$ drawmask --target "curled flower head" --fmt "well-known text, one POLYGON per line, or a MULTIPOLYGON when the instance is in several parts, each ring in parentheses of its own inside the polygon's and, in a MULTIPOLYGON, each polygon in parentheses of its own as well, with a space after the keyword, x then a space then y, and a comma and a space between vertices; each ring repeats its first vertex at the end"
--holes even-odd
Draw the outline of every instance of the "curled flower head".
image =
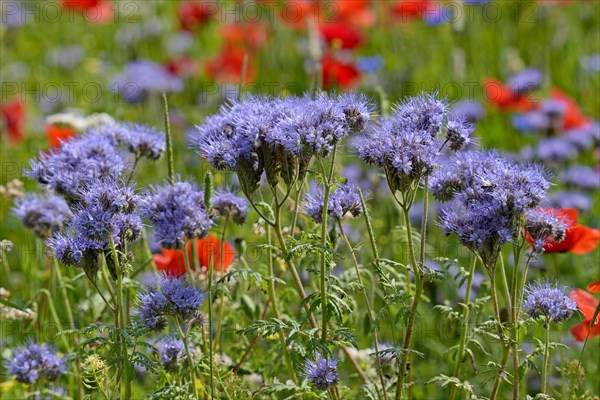
POLYGON ((67 221, 72 217, 72 213, 67 203, 62 197, 50 194, 44 195, 29 194, 24 198, 17 200, 14 212, 21 221, 25 227, 31 229, 36 236, 41 239, 45 239, 51 236, 62 228, 67 221))
POLYGON ((239 225, 245 224, 249 208, 247 200, 237 196, 231 192, 223 190, 217 190, 213 199, 213 209, 221 216, 229 216, 233 222, 239 225))
POLYGON ((531 238, 533 245, 532 250, 537 253, 544 253, 544 247, 550 239, 558 244, 565 239, 567 230, 572 221, 567 221, 565 217, 559 215, 551 210, 537 209, 526 211, 526 229, 531 238))
POLYGON ((115 178, 124 170, 125 166, 122 156, 113 137, 97 130, 91 130, 66 142, 59 148, 40 155, 37 161, 32 161, 29 176, 37 180, 39 184, 45 185, 64 197, 68 201, 72 203, 79 200, 78 196, 85 187, 98 180, 115 178))
POLYGON ((191 282, 184 277, 172 277, 165 275, 160 277, 158 284, 159 289, 151 289, 146 292, 139 295, 140 304, 138 315, 143 323, 149 330, 160 331, 166 327, 167 323, 166 317, 171 316, 179 318, 187 322, 198 317, 198 312, 204 301, 204 293, 191 282))
POLYGON ((475 129, 474 125, 462 119, 455 119, 448 121, 446 128, 446 139, 449 145, 449 148, 453 151, 459 151, 464 149, 471 141, 470 137, 475 129))
MULTIPOLYGON (((336 221, 340 221, 345 215, 349 213, 355 218, 361 215, 363 210, 359 195, 355 187, 343 184, 334 189, 330 194, 328 202, 328 215, 336 221)), ((315 222, 322 223, 322 218, 324 202, 324 194, 320 193, 313 196, 309 195, 307 196, 305 208, 307 213, 315 222)))
POLYGON ((183 248, 184 240, 196 238, 204 236, 212 224, 204 204, 203 193, 197 189, 195 184, 185 181, 177 181, 172 184, 155 187, 141 200, 141 209, 143 216, 149 220, 154 226, 156 236, 163 248, 183 248))
POLYGON ((185 347, 183 341, 167 336, 160 341, 157 345, 160 353, 160 358, 164 368, 168 372, 176 372, 180 367, 185 356, 185 347))
POLYGON ((443 126, 447 110, 446 104, 434 95, 424 94, 408 99, 397 107, 392 116, 385 118, 379 123, 368 130, 366 135, 357 139, 355 145, 360 158, 368 164, 374 165, 384 169, 391 189, 395 192, 397 190, 404 192, 412 190, 415 182, 419 182, 422 177, 430 174, 433 170, 440 148, 442 144, 437 137, 443 126))
POLYGON ((531 284, 527 287, 523 307, 530 317, 535 318, 543 317, 555 323, 559 323, 569 318, 577 309, 576 303, 570 299, 565 290, 549 282, 531 284))
POLYGON ((332 359, 326 359, 320 354, 316 354, 314 361, 310 360, 306 360, 304 370, 306 377, 314 387, 320 390, 326 390, 337 384, 338 380, 337 361, 332 359))
POLYGON ((128 151, 135 155, 136 159, 144 157, 153 160, 158 160, 162 155, 166 148, 166 139, 165 134, 151 127, 138 124, 124 123, 120 123, 110 127, 110 129, 114 134, 119 142, 123 144, 127 147, 128 151))
POLYGON ((66 363, 63 357, 58 357, 52 349, 45 345, 29 344, 28 346, 18 348, 13 352, 13 357, 8 363, 9 375, 14 376, 16 380, 22 383, 32 384, 41 379, 51 382, 57 380, 60 376, 66 372, 66 363))

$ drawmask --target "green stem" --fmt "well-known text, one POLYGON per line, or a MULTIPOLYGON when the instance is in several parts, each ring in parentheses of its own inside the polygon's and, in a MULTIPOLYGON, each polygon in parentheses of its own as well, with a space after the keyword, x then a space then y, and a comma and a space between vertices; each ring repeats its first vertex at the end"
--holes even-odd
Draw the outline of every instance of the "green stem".
POLYGON ((423 279, 415 254, 412 235, 412 229, 409 218, 409 209, 404 206, 403 211, 406 227, 406 232, 407 236, 409 257, 411 262, 415 279, 415 292, 408 318, 405 337, 403 345, 403 350, 398 371, 398 378, 395 396, 396 400, 400 399, 402 394, 404 383, 409 353, 411 344, 414 325, 424 285, 423 279))
POLYGON ((196 383, 196 379, 195 368, 187 339, 187 337, 181 328, 181 324, 178 317, 176 317, 176 324, 179 336, 182 341, 183 341, 185 350, 189 365, 190 371, 190 377, 193 390, 194 396, 197 400, 199 398, 198 391, 196 383))
POLYGON ((164 120, 166 139, 166 149, 168 168, 168 179, 170 184, 173 184, 175 180, 174 159, 173 152, 172 137, 170 125, 170 121, 168 103, 166 93, 163 92, 162 95, 163 104, 164 120))
MULTIPOLYGON (((379 254, 371 221, 368 209, 364 197, 360 188, 357 188, 358 193, 361 201, 361 204, 369 238, 374 258, 375 259, 374 264, 376 268, 376 272, 380 280, 383 276, 379 260, 380 260, 379 254)), ((396 341, 395 336, 395 329, 391 311, 389 304, 388 305, 387 301, 385 306, 387 311, 388 317, 390 323, 390 327, 392 334, 392 338, 394 342, 396 341)), ((387 290, 385 286, 383 288, 384 296, 387 296, 387 290)))
POLYGON ((379 347, 378 330, 373 311, 371 307, 367 291, 362 279, 360 270, 354 250, 343 229, 341 222, 338 223, 341 235, 350 253, 355 269, 360 287, 364 297, 370 322, 373 329, 373 338, 374 342, 376 366, 382 387, 384 398, 386 400, 388 399, 384 375, 381 366, 381 362, 379 352, 379 347))
POLYGON ((492 297, 494 309, 494 313, 496 320, 498 332, 503 351, 502 359, 500 363, 500 367, 496 373, 493 387, 490 396, 490 400, 494 400, 496 397, 502 381, 502 377, 504 373, 506 363, 508 359, 509 352, 509 348, 506 344, 504 333, 501 323, 500 311, 498 303, 498 299, 494 274, 495 274, 495 268, 493 268, 490 273, 490 280, 492 293, 492 297))
MULTIPOLYGON (((478 258, 474 257, 470 267, 465 296, 465 303, 463 304, 464 310, 461 328, 461 333, 459 342, 459 346, 454 369, 453 376, 460 379, 460 372, 463 362, 467 333, 469 325, 470 305, 470 297, 474 273, 478 258)), ((454 400, 457 391, 456 386, 452 386, 449 396, 449 400, 454 400)))
MULTIPOLYGON (((129 372, 129 361, 127 343, 122 338, 122 334, 121 330, 124 329, 125 317, 123 301, 123 271, 120 266, 117 250, 112 235, 109 235, 109 241, 113 259, 117 276, 117 302, 116 306, 118 311, 115 325, 118 331, 117 341, 121 343, 122 351, 122 369, 124 373, 125 383, 125 399, 128 400, 131 395, 131 383, 128 376, 129 372)), ((120 383, 117 380, 117 385, 120 383)))
POLYGON ((43 294, 46 296, 51 315, 54 322, 60 330, 60 334, 63 344, 68 352, 72 352, 72 349, 65 337, 63 328, 55 308, 53 300, 50 291, 44 288, 40 288, 37 293, 35 297, 41 295, 39 294, 43 294))
MULTIPOLYGON (((269 246, 267 255, 269 280, 268 287, 268 292, 273 311, 275 318, 279 320, 280 316, 277 301, 275 294, 275 279, 272 256, 271 245, 271 236, 270 229, 267 227, 267 242, 269 246)), ((289 369, 291 378, 295 384, 298 384, 298 380, 296 374, 290 354, 285 341, 285 337, 283 331, 279 330, 279 339, 286 363, 289 369)))
POLYGON ((69 297, 64 282, 63 278, 57 258, 53 256, 53 264, 61 293, 63 298, 68 320, 70 325, 70 329, 75 329, 75 327, 73 315, 69 297))
POLYGON ((214 262, 214 258, 210 258, 208 264, 208 290, 207 288, 208 296, 208 326, 209 348, 209 363, 210 379, 211 399, 215 399, 214 390, 214 379, 213 375, 214 365, 213 340, 212 327, 212 308, 213 304, 212 299, 212 288, 213 278, 214 262))
MULTIPOLYGON (((222 325, 224 309, 224 290, 221 290, 219 296, 219 304, 218 319, 216 337, 217 347, 220 346, 222 325)), ((225 270, 224 262, 225 257, 225 244, 226 232, 229 219, 229 215, 227 215, 224 221, 220 244, 220 260, 221 262, 220 269, 223 274, 225 270)))
POLYGON ((550 321, 546 320, 544 323, 545 334, 544 349, 544 358, 542 374, 542 394, 546 394, 547 390, 547 375, 549 355, 550 328, 550 321))

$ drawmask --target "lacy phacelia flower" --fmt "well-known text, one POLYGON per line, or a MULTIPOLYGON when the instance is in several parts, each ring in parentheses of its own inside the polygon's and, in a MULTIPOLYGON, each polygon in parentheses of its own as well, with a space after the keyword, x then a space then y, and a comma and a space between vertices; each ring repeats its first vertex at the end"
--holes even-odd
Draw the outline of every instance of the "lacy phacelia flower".
POLYGON ((170 74, 166 68, 152 61, 146 60, 140 60, 129 63, 125 66, 121 74, 115 78, 112 85, 124 98, 128 102, 134 103, 142 101, 146 98, 148 94, 166 92, 181 92, 183 89, 183 81, 179 78, 170 74))
POLYGON ((117 147, 114 138, 99 131, 90 131, 62 144, 61 149, 55 149, 40 155, 38 160, 31 163, 31 170, 27 173, 42 185, 46 185, 57 193, 65 197, 68 202, 77 202, 79 191, 97 180, 118 177, 125 167, 125 163, 117 147))
POLYGON ((158 160, 163 154, 166 149, 166 137, 164 133, 148 126, 137 124, 121 123, 110 127, 111 132, 114 134, 118 141, 124 145, 137 159, 144 157, 153 160, 158 160))
POLYGON ((314 361, 307 359, 304 369, 307 378, 315 388, 322 390, 326 390, 337 384, 338 380, 337 362, 334 360, 328 360, 321 355, 317 354, 314 361))
POLYGON ((448 106, 434 95, 423 94, 411 98, 398 106, 391 117, 385 118, 365 135, 355 142, 355 146, 359 155, 366 163, 377 166, 385 170, 389 185, 392 191, 399 191, 404 193, 413 189, 415 182, 419 182, 422 177, 432 172, 442 143, 437 137, 443 126, 448 106))
POLYGON ((543 317, 555 323, 559 323, 569 318, 577 309, 576 303, 567 296, 564 290, 555 285, 548 282, 541 283, 543 284, 536 283, 529 285, 526 289, 523 306, 523 310, 527 312, 530 317, 535 318, 543 317))
POLYGON ((430 181, 430 190, 439 201, 452 201, 440 212, 440 225, 447 235, 455 233, 461 242, 481 258, 488 269, 494 268, 501 246, 513 240, 524 227, 522 221, 527 210, 537 207, 545 196, 550 185, 542 168, 533 164, 518 164, 499 155, 495 152, 466 152, 457 154, 433 174, 430 181))
POLYGON ((534 252, 540 253, 544 252, 544 248, 549 240, 559 243, 565 239, 566 233, 566 229, 573 222, 566 220, 565 216, 561 216, 551 210, 540 209, 526 211, 526 230, 529 235, 528 239, 532 243, 534 252))
POLYGON ((475 131, 475 125, 466 121, 462 119, 455 119, 448 121, 446 127, 446 141, 448 142, 449 148, 453 151, 459 151, 465 149, 471 142, 470 136, 475 131))
POLYGON ((72 213, 67 203, 62 197, 50 194, 44 195, 29 194, 25 198, 17 200, 14 210, 15 215, 19 218, 25 227, 32 230, 35 235, 41 239, 45 239, 51 236, 56 232, 62 229, 63 225, 72 217, 72 213))
POLYGON ((561 242, 557 242, 550 238, 545 242, 544 249, 545 252, 568 252, 576 254, 586 254, 594 251, 600 241, 600 232, 599 230, 578 224, 578 211, 573 209, 555 209, 550 211, 569 224, 565 232, 565 238, 561 242))
POLYGON ((165 337, 157 344, 160 354, 160 358, 164 368, 168 372, 176 372, 181 364, 185 356, 185 345, 181 340, 170 337, 165 337))
POLYGON ((223 190, 216 190, 212 203, 213 209, 217 212, 219 216, 228 216, 235 224, 241 225, 245 223, 249 209, 248 203, 246 199, 237 196, 231 192, 223 190))
POLYGON ((177 181, 172 184, 168 184, 152 188, 151 192, 142 199, 142 213, 153 225, 155 229, 155 235, 163 248, 183 248, 184 241, 204 236, 212 224, 204 204, 204 197, 203 192, 199 191, 195 185, 186 181, 177 181))
POLYGON ((26 347, 17 348, 13 353, 13 357, 8 363, 8 370, 9 375, 14 376, 18 382, 29 384, 33 384, 40 379, 44 379, 50 382, 57 380, 60 376, 66 372, 66 364, 64 358, 58 356, 50 348, 45 345, 30 344, 26 347))
MULTIPOLYGON (((333 190, 330 194, 328 204, 328 215, 336 221, 340 221, 345 215, 349 213, 355 218, 361 215, 363 210, 359 195, 355 187, 347 185, 341 185, 333 190)), ((308 214, 315 222, 322 223, 322 218, 324 202, 324 197, 322 192, 314 196, 308 195, 306 199, 306 203, 305 207, 308 214)))
POLYGON ((183 319, 185 321, 190 320, 196 317, 204 301, 204 293, 199 289, 190 281, 183 277, 176 278, 164 275, 160 277, 158 284, 159 290, 153 289, 139 295, 140 307, 138 314, 143 323, 147 328, 158 332, 167 326, 166 316, 172 316, 183 319))
POLYGON ((362 130, 370 118, 370 106, 364 97, 349 95, 335 97, 321 95, 314 99, 307 96, 276 99, 264 97, 248 96, 241 101, 221 108, 219 113, 206 119, 191 139, 192 145, 202 157, 206 159, 216 168, 233 170, 237 173, 243 190, 247 194, 252 194, 257 188, 261 177, 264 172, 270 185, 275 186, 281 177, 288 186, 304 175, 312 156, 326 156, 341 139, 345 135, 362 130))

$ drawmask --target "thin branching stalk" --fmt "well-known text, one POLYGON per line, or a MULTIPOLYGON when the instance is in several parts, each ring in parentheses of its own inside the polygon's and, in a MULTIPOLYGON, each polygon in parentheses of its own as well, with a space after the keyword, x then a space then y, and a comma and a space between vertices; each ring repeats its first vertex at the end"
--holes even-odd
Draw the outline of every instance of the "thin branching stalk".
POLYGON ((494 400, 496 397, 502 381, 505 370, 505 366, 508 360, 509 350, 505 337, 502 325, 498 300, 497 290, 496 289, 495 268, 492 268, 490 274, 490 280, 495 317, 499 336, 503 352, 502 358, 495 376, 493 387, 490 396, 490 400, 494 400))
POLYGON ((182 341, 184 345, 185 350, 189 365, 191 382, 194 395, 195 398, 198 399, 198 391, 196 383, 196 377, 195 368, 191 352, 190 353, 189 345, 187 340, 187 336, 182 330, 180 321, 178 317, 176 317, 175 322, 179 336, 182 341))
POLYGON ((125 328, 124 324, 126 323, 123 299, 123 271, 120 266, 117 250, 112 235, 109 235, 109 242, 117 276, 117 298, 116 304, 117 308, 116 319, 116 325, 118 333, 117 339, 121 344, 123 353, 122 356, 122 371, 124 372, 125 384, 125 399, 128 400, 131 395, 131 383, 128 376, 129 372, 129 359, 128 355, 127 344, 125 340, 123 340, 121 330, 125 328))
POLYGON ((419 305, 423 290, 424 280, 421 274, 421 270, 416 259, 412 237, 412 230, 409 217, 409 208, 405 205, 403 212, 406 225, 406 233, 408 241, 408 248, 409 256, 412 266, 415 279, 415 292, 408 318, 405 337, 403 345, 403 349, 398 371, 398 377, 395 396, 396 400, 401 398, 403 389, 406 371, 410 350, 414 325, 419 305))
POLYGON ((542 394, 547 394, 547 376, 549 356, 550 329, 550 320, 546 319, 544 322, 545 339, 544 342, 544 357, 542 373, 542 383, 541 390, 542 394))
MULTIPOLYGON (((324 186, 323 207, 321 225, 321 245, 324 250, 327 245, 327 229, 328 207, 331 188, 331 184, 335 163, 337 146, 334 146, 332 153, 331 165, 327 176, 324 175, 324 186)), ((321 255, 320 283, 321 299, 322 323, 322 336, 321 338, 324 343, 327 339, 328 315, 327 309, 328 307, 327 286, 328 279, 327 274, 328 269, 326 253, 323 251, 321 255)))
MULTIPOLYGON (((473 257, 467 280, 467 284, 466 289, 463 315, 461 326, 461 333, 459 341, 459 346, 454 367, 453 376, 460 379, 460 373, 463 361, 466 343, 467 331, 469 330, 470 302, 470 298, 473 278, 477 261, 477 257, 473 257)), ((454 400, 457 390, 456 386, 453 385, 450 390, 449 400, 454 400)))
POLYGON ((379 349, 378 329, 376 320, 375 319, 375 315, 370 304, 369 297, 365 286, 361 276, 361 272, 358 263, 354 250, 345 233, 340 220, 338 223, 341 235, 350 253, 355 269, 357 275, 357 279, 364 297, 370 322, 372 327, 373 333, 374 346, 376 355, 375 357, 377 370, 382 388, 384 399, 388 399, 384 376, 382 370, 379 349))
POLYGON ((70 327, 70 329, 74 329, 75 327, 73 315, 69 297, 68 294, 60 268, 58 261, 56 257, 52 256, 53 266, 54 267, 56 276, 64 303, 70 327))
MULTIPOLYGON (((221 334, 223 317, 224 309, 224 290, 220 290, 219 300, 220 300, 219 304, 218 319, 216 335, 216 343, 215 348, 219 348, 221 341, 221 334)), ((223 274, 225 271, 225 267, 224 263, 225 255, 225 242, 227 227, 229 219, 229 215, 226 215, 223 225, 223 229, 221 234, 220 247, 220 270, 223 274)))
POLYGON ((208 266, 208 286, 207 290, 208 294, 208 327, 209 349, 209 365, 210 381, 211 399, 215 399, 214 392, 214 362, 213 341, 213 337, 212 330, 213 326, 212 319, 212 308, 213 304, 212 297, 212 292, 213 274, 215 265, 214 261, 214 257, 209 259, 208 266))

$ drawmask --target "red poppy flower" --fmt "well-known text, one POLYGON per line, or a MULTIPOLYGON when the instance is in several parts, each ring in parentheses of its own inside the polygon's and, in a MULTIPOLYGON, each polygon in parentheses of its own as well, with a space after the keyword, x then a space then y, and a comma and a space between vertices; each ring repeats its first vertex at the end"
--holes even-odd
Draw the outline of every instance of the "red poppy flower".
POLYGON ((348 24, 344 23, 335 23, 331 24, 322 24, 319 28, 321 35, 330 47, 331 46, 339 42, 340 47, 344 49, 352 49, 363 43, 364 39, 361 33, 348 24))
MULTIPOLYGON (((585 320, 571 329, 571 332, 577 341, 583 341, 587 338, 591 339, 591 338, 600 334, 600 314, 596 319, 594 325, 590 328, 592 321, 592 319, 598 306, 599 301, 586 291, 580 289, 576 289, 570 292, 570 297, 577 305, 580 311, 584 314, 585 320)), ((600 281, 591 285, 600 284, 600 281)))
POLYGON ((596 293, 600 293, 600 280, 595 282, 594 282, 589 285, 588 285, 587 289, 589 292, 596 293))
POLYGON ((181 29, 187 31, 192 31, 203 25, 217 12, 216 5, 213 1, 184 1, 179 4, 177 11, 177 15, 181 29))
MULTIPOLYGON (((193 241, 197 247, 198 258, 199 264, 203 270, 207 270, 209 266, 213 265, 215 269, 222 272, 226 272, 228 268, 233 262, 235 258, 235 249, 228 242, 224 242, 223 247, 223 253, 221 253, 221 241, 217 238, 213 236, 208 236, 204 238, 193 241)), ((153 259, 156 265, 158 270, 170 275, 179 276, 186 274, 185 263, 182 250, 167 249, 163 249, 162 253, 153 255, 153 259)), ((193 253, 190 243, 186 247, 190 261, 192 258, 193 253)))
POLYGON ((105 23, 110 21, 113 17, 114 13, 113 6, 109 0, 62 0, 62 8, 68 9, 83 13, 86 19, 95 23, 105 23))
POLYGON ((552 213, 559 218, 564 219, 566 223, 570 224, 566 231, 565 239, 558 244, 550 238, 544 246, 544 251, 549 253, 560 252, 568 252, 576 254, 585 254, 594 250, 600 241, 600 231, 595 229, 584 226, 577 223, 578 217, 578 211, 574 209, 549 209, 547 213, 552 213))
MULTIPOLYGON (((214 58, 206 63, 206 73, 211 79, 222 82, 238 83, 242 73, 244 58, 246 53, 242 50, 226 47, 214 58)), ((248 62, 245 83, 249 83, 253 81, 254 75, 252 65, 248 62)))
POLYGON ((46 131, 47 137, 52 147, 57 148, 61 147, 61 143, 71 138, 76 134, 74 129, 66 126, 62 126, 51 124, 46 126, 46 131))
POLYGON ((25 115, 26 110, 25 107, 25 103, 19 100, 14 100, 0 105, 0 113, 4 121, 2 125, 6 127, 9 141, 13 144, 18 144, 22 139, 24 135, 25 115))
POLYGON ((372 1, 370 0, 335 0, 329 7, 337 13, 332 19, 336 21, 344 22, 355 26, 364 27, 370 27, 374 25, 376 21, 376 17, 374 12, 371 7, 372 1))
POLYGON ((566 110, 563 116, 563 126, 565 130, 572 129, 581 128, 587 126, 591 121, 585 117, 577 104, 574 99, 569 96, 558 88, 553 88, 550 95, 552 99, 556 100, 564 104, 566 110))
POLYGON ((486 99, 491 103, 495 105, 501 110, 507 110, 528 111, 536 109, 539 103, 528 98, 528 93, 520 94, 515 92, 501 81, 493 78, 487 78, 482 81, 486 99))
POLYGON ((326 89, 337 86, 347 89, 353 86, 357 83, 361 76, 360 72, 354 64, 342 62, 329 55, 325 55, 322 62, 323 72, 323 85, 326 89))

